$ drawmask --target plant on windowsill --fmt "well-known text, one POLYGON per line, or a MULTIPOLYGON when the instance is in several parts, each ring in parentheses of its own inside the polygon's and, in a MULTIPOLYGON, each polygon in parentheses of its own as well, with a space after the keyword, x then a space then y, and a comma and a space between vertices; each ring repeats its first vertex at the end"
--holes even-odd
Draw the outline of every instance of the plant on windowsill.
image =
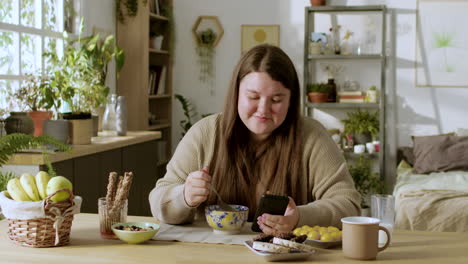
POLYGON ((44 120, 50 120, 52 116, 51 107, 45 102, 44 98, 43 89, 47 86, 49 81, 46 77, 42 77, 40 73, 37 76, 28 74, 19 89, 14 93, 14 97, 18 100, 18 105, 24 107, 25 107, 29 110, 28 114, 32 119, 34 123, 34 136, 38 136, 42 134, 42 126, 44 120))
POLYGON ((369 199, 372 194, 380 193, 384 193, 384 185, 383 181, 379 177, 379 173, 372 172, 371 165, 371 161, 364 158, 364 155, 360 155, 358 161, 354 166, 352 165, 349 166, 349 172, 353 179, 356 188, 361 195, 361 209, 369 208, 369 199))
POLYGON ((379 133, 379 112, 377 111, 373 113, 359 109, 355 110, 357 111, 349 112, 347 114, 347 118, 341 121, 344 123, 344 133, 348 135, 353 135, 353 139, 355 144, 364 144, 368 142, 372 141, 372 139, 377 137, 379 133))
POLYGON ((111 60, 115 59, 116 65, 117 77, 123 65, 125 57, 123 50, 116 45, 115 37, 111 35, 102 40, 99 34, 94 34, 84 38, 81 37, 83 30, 83 19, 80 24, 80 28, 77 40, 71 40, 66 32, 64 32, 64 38, 66 42, 63 57, 59 59, 56 53, 45 53, 54 66, 51 78, 52 80, 51 85, 44 91, 49 95, 48 102, 60 106, 60 103, 56 103, 57 98, 67 103, 70 109, 70 113, 64 113, 63 118, 69 120, 90 120, 88 121, 72 121, 76 124, 80 123, 83 126, 80 132, 76 131, 72 135, 83 132, 88 134, 78 141, 73 142, 73 144, 90 144, 92 135, 97 133, 97 128, 99 121, 93 125, 91 118, 91 113, 97 109, 102 108, 106 104, 110 89, 105 85, 108 71, 108 65, 111 60))
POLYGON ((314 103, 323 103, 328 101, 329 91, 330 93, 330 87, 325 83, 310 83, 308 84, 307 85, 307 94, 309 102, 314 103))

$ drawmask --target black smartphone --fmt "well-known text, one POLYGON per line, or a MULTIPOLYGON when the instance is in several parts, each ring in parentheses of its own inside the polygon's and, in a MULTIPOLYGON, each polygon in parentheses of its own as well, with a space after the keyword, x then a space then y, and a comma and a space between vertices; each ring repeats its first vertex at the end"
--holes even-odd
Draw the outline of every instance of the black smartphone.
POLYGON ((289 202, 288 196, 273 195, 269 194, 264 194, 261 198, 254 217, 251 229, 255 232, 262 232, 257 223, 257 218, 264 213, 275 215, 284 215, 289 202))

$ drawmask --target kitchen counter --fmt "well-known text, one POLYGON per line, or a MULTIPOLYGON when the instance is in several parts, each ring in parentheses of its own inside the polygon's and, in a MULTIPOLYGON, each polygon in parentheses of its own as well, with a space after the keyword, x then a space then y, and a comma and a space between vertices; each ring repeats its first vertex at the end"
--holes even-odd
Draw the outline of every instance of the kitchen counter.
MULTIPOLYGON (((153 131, 135 131, 128 132, 127 136, 113 136, 101 132, 98 137, 92 137, 92 144, 84 145, 73 145, 71 152, 57 152, 47 155, 56 173, 67 178, 72 182, 75 193, 83 197, 82 212, 89 213, 97 213, 97 198, 105 196, 109 173, 115 172, 122 176, 126 172, 133 172, 135 176, 130 192, 129 203, 129 215, 151 215, 148 199, 149 193, 155 185, 156 181, 165 174, 165 166, 170 156, 169 151, 163 141, 168 139, 162 138, 161 132, 153 131)), ((19 153, 12 156, 8 164, 4 165, 0 170, 13 172, 18 175, 29 173, 34 175, 40 171, 48 171, 43 153, 19 153)))
MULTIPOLYGON (((195 243, 189 243, 169 241, 157 241, 151 240, 145 243, 135 245, 127 244, 119 240, 106 240, 101 238, 99 234, 99 222, 97 214, 77 214, 73 222, 69 245, 55 248, 29 248, 17 245, 10 241, 6 235, 8 225, 6 220, 0 221, 0 263, 46 263, 50 264, 109 263, 116 264, 143 263, 198 263, 202 264, 211 263, 268 263, 261 257, 256 255, 244 246, 234 245, 195 243)), ((468 258, 468 238, 467 233, 407 231, 396 230, 393 234, 393 241, 390 247, 379 253, 375 261, 358 261, 344 258, 340 247, 331 249, 319 249, 306 261, 298 261, 290 263, 325 263, 329 264, 338 263, 399 263, 417 264, 430 263, 465 263, 468 258)), ((128 221, 140 221, 157 222, 156 218, 128 216, 128 221)))
MULTIPOLYGON (((97 137, 92 137, 92 144, 86 145, 72 145, 72 150, 69 152, 62 152, 52 153, 48 155, 51 163, 62 161, 106 151, 153 140, 161 139, 161 132, 157 131, 129 131, 126 136, 118 136, 106 134, 105 132, 100 132, 97 137)), ((12 156, 6 165, 43 165, 46 163, 42 154, 43 153, 19 153, 12 156)))

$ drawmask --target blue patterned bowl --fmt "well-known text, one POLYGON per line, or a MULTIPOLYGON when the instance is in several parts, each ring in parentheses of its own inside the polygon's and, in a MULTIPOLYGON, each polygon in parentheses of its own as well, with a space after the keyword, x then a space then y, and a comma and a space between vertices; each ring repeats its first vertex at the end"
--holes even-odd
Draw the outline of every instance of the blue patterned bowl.
POLYGON ((241 229, 247 220, 249 211, 248 207, 240 205, 230 205, 237 210, 235 211, 221 211, 218 205, 211 205, 205 207, 205 214, 208 225, 213 228, 213 232, 220 234, 234 234, 239 233, 241 229))

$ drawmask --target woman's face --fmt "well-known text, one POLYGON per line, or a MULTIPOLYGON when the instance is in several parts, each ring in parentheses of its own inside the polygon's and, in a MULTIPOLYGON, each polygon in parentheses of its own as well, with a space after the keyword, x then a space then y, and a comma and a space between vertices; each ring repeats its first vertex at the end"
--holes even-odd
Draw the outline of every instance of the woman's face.
POLYGON ((266 138, 277 128, 282 124, 286 117, 290 101, 290 90, 284 87, 282 83, 274 80, 266 72, 251 72, 242 79, 239 87, 238 114, 243 122, 250 131, 254 139, 258 140, 262 140, 266 138))

